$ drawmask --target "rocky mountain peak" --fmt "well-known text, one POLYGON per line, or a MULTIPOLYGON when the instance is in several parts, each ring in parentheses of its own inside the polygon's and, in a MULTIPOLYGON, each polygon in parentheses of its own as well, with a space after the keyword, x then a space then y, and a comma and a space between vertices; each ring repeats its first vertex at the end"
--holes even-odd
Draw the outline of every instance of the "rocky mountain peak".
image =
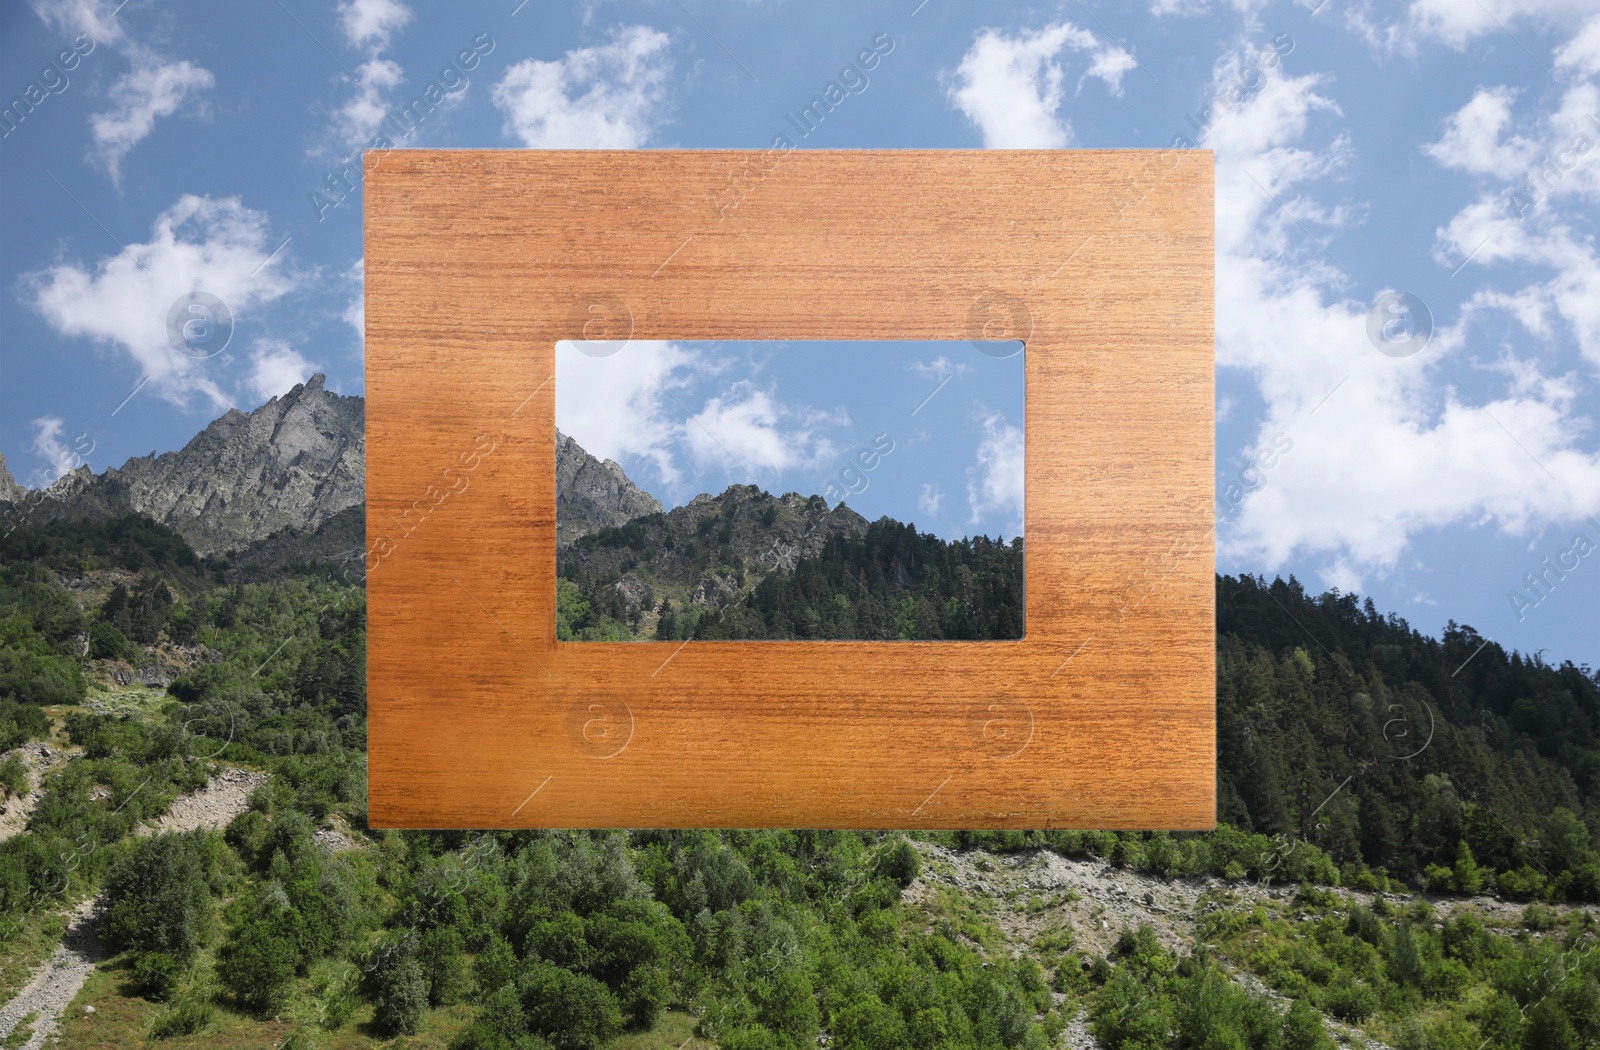
MULTIPOLYGON (((327 392, 321 372, 251 412, 229 409, 178 451, 135 457, 96 476, 85 466, 60 477, 49 489, 52 499, 38 500, 28 519, 36 523, 76 516, 107 517, 137 512, 176 529, 201 555, 233 551, 285 529, 312 531, 338 512, 364 502, 365 472, 364 399, 327 392)), ((0 499, 7 498, 5 484, 0 481, 0 499)))
POLYGON ((633 484, 619 464, 609 459, 602 461, 588 453, 571 437, 558 430, 556 446, 557 547, 564 547, 579 537, 607 526, 619 526, 636 517, 661 512, 663 508, 659 501, 633 484))

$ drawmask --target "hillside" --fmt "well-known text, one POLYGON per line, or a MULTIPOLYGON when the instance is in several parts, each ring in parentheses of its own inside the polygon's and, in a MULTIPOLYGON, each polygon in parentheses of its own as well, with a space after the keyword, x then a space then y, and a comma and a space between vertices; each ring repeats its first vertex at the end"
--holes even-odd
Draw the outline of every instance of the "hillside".
MULTIPOLYGON (((203 557, 177 530, 143 516, 87 514, 19 525, 0 539, 0 992, 0 1040, 33 1046, 56 1024, 63 1045, 579 1048, 1195 1047, 1575 1047, 1600 1044, 1599 859, 1600 681, 1590 669, 1513 654, 1451 622, 1436 639, 1350 595, 1308 593, 1294 580, 1218 577, 1219 828, 1200 834, 1079 831, 889 833, 821 831, 386 832, 365 827, 365 593, 319 561, 356 531, 356 506, 322 520, 323 548, 281 531, 271 544, 203 557)), ((842 596, 855 616, 886 594, 940 595, 967 571, 975 609, 1017 610, 1021 594, 1005 587, 1022 545, 945 541, 817 501, 742 488, 594 528, 563 546, 566 628, 655 633, 661 597, 696 611, 687 630, 799 631, 842 596), (625 600, 634 580, 650 588, 654 627, 577 605, 625 600), (746 574, 732 593, 701 585, 727 569, 746 574)), ((931 617, 893 621, 904 637, 946 628, 941 603, 931 617)), ((610 467, 584 462, 606 499, 627 495, 610 467)))

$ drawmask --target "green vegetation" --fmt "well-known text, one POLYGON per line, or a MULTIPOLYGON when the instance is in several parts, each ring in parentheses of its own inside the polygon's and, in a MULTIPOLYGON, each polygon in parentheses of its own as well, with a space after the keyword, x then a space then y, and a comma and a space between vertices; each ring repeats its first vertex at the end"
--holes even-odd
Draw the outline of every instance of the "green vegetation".
MULTIPOLYGON (((1293 580, 1218 579, 1219 828, 1202 834, 1065 831, 943 832, 914 836, 924 844, 1010 853, 1043 849, 1161 878, 1217 876, 1190 944, 1162 947, 1151 929, 1129 928, 1104 956, 1052 917, 1070 896, 1024 889, 991 898, 944 882, 946 863, 906 835, 848 831, 383 832, 366 829, 365 605, 362 590, 310 574, 236 584, 157 525, 127 521, 16 530, 0 550, 0 745, 45 738, 72 756, 36 785, 15 753, 0 760, 0 792, 38 792, 26 830, 0 843, 0 941, 9 956, 38 958, 66 904, 104 893, 103 936, 116 955, 85 992, 113 1005, 92 1021, 177 1045, 362 1046, 398 1038, 416 1046, 496 1049, 689 1046, 812 1048, 824 1031, 838 1048, 1051 1047, 1077 1013, 1108 1047, 1331 1047, 1324 1016, 1402 1048, 1580 1047, 1600 1041, 1600 928, 1564 903, 1599 900, 1600 683, 1592 672, 1501 651, 1469 630, 1452 624, 1437 641, 1342 595, 1307 596, 1293 580), (227 764, 271 774, 225 830, 136 836, 130 833, 227 764), (120 693, 104 684, 108 665, 178 644, 193 655, 165 692, 120 693), (1390 898, 1423 889, 1445 896, 1493 892, 1520 903, 1511 926, 1474 911, 1390 898), (1019 944, 1001 926, 1015 914, 1040 924, 1019 944), (358 848, 330 851, 328 831, 341 832, 358 848)), ((1020 543, 946 542, 882 521, 860 542, 831 541, 817 557, 769 574, 732 607, 711 612, 659 587, 630 606, 612 580, 563 578, 558 595, 558 637, 761 637, 999 638, 1020 627, 1020 543)), ((591 542, 627 549, 627 526, 591 542)), ((92 1023, 71 1016, 68 1037, 92 1023)))

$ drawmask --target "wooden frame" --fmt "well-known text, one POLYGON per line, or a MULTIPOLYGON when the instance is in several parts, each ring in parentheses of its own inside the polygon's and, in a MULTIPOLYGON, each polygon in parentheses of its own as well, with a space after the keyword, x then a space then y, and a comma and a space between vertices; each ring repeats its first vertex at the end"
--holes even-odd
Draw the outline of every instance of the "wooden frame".
POLYGON ((395 151, 366 153, 365 212, 370 824, 376 827, 1210 828, 1214 823, 1213 166, 1209 151, 395 151), (1026 638, 980 643, 817 642, 559 643, 554 638, 554 343, 560 339, 949 339, 1021 337, 1026 341, 1026 638))

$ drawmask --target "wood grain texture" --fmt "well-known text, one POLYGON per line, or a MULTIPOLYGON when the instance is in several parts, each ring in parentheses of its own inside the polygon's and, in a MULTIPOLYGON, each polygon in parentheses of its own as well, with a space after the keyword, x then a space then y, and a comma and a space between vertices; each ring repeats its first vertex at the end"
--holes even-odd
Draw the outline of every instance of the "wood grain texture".
POLYGON ((367 154, 365 190, 370 823, 377 827, 1211 828, 1215 816, 1213 458, 1213 159, 1208 151, 746 151, 397 151, 367 154), (723 642, 604 644, 555 642, 554 342, 564 338, 642 339, 1026 339, 1026 638, 994 643, 723 642))

